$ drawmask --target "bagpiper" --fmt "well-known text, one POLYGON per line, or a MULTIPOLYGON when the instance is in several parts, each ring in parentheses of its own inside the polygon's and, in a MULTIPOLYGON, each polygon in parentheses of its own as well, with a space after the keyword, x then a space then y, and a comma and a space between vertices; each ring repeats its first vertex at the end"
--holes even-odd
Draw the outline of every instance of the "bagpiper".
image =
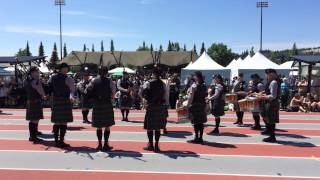
MULTIPOLYGON (((237 99, 238 101, 244 99, 246 96, 247 87, 247 83, 244 80, 244 75, 241 73, 240 72, 238 78, 235 82, 233 86, 233 93, 237 94, 237 99)), ((236 101, 235 105, 235 109, 236 111, 237 121, 233 124, 243 125, 243 120, 244 112, 240 110, 240 107, 238 103, 236 101)))
MULTIPOLYGON (((249 95, 252 93, 261 93, 265 91, 265 87, 262 81, 262 80, 258 74, 253 74, 251 75, 252 85, 250 86, 249 95)), ((251 127, 251 129, 256 130, 261 130, 260 117, 260 112, 252 112, 252 114, 254 121, 254 126, 251 127)))
POLYGON ((110 127, 115 124, 114 118, 114 114, 112 102, 112 98, 116 91, 115 85, 111 79, 107 77, 108 71, 108 67, 101 67, 99 71, 99 75, 91 81, 89 85, 85 91, 89 98, 91 98, 93 103, 92 122, 92 127, 97 128, 96 133, 98 141, 97 151, 109 151, 113 149, 113 147, 109 145, 110 127), (102 146, 103 127, 104 129, 104 146, 102 146))
POLYGON ((153 71, 151 80, 146 82, 143 86, 143 90, 142 94, 147 103, 146 106, 146 112, 144 122, 144 128, 147 132, 148 139, 149 141, 147 145, 144 149, 150 151, 160 152, 159 143, 160 138, 161 134, 160 130, 165 128, 166 124, 166 120, 168 115, 168 108, 167 104, 168 100, 166 94, 168 94, 166 86, 164 82, 160 79, 161 71, 156 67, 153 71), (153 137, 155 137, 155 146, 153 143, 153 137))
POLYGON ((43 140, 39 138, 37 136, 42 134, 42 133, 38 131, 38 126, 39 120, 44 118, 43 113, 42 103, 42 99, 46 98, 42 83, 40 79, 40 75, 39 71, 37 67, 31 67, 29 71, 27 79, 25 80, 24 87, 25 87, 27 100, 26 105, 26 120, 29 121, 29 135, 30 133, 29 141, 36 143, 40 142, 43 140))
POLYGON ((123 74, 122 78, 117 81, 117 87, 120 92, 120 96, 119 101, 120 108, 122 115, 122 121, 128 121, 128 117, 130 110, 132 106, 131 88, 133 87, 133 83, 129 80, 129 75, 128 73, 124 71, 123 74))
POLYGON ((279 115, 280 105, 279 101, 280 95, 280 84, 278 78, 278 76, 276 70, 272 69, 266 69, 265 71, 267 78, 268 83, 266 85, 265 95, 263 96, 258 97, 263 100, 262 117, 263 117, 265 122, 266 122, 266 131, 262 133, 270 136, 269 137, 262 140, 265 142, 273 143, 277 142, 275 133, 276 125, 279 121, 279 115))
POLYGON ((85 89, 86 89, 90 82, 90 74, 87 72, 86 71, 83 75, 83 79, 77 84, 77 90, 80 97, 82 110, 83 122, 84 123, 88 124, 92 123, 88 120, 88 117, 89 111, 92 105, 87 96, 85 93, 85 89))
POLYGON ((52 94, 52 109, 51 122, 54 124, 53 127, 54 138, 56 147, 63 148, 71 146, 64 142, 65 136, 67 129, 67 123, 73 122, 73 115, 72 111, 73 107, 75 89, 75 84, 73 79, 67 75, 70 69, 69 65, 65 63, 61 63, 58 67, 59 72, 51 77, 48 82, 49 88, 52 94))

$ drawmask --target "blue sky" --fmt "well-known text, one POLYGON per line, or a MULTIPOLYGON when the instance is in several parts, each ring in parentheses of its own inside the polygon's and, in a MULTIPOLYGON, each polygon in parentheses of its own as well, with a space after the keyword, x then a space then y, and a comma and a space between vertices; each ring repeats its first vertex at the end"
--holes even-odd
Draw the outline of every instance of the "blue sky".
MULTIPOLYGON (((84 42, 89 48, 94 43, 95 49, 99 51, 101 39, 105 42, 105 49, 109 49, 110 39, 114 39, 116 50, 135 50, 145 40, 148 44, 152 42, 155 48, 161 44, 166 48, 169 40, 176 41, 187 45, 187 49, 192 49, 194 42, 199 49, 203 41, 207 47, 214 42, 222 42, 228 45, 235 52, 240 52, 253 46, 257 49, 259 42, 259 24, 260 12, 256 7, 256 0, 66 0, 66 5, 63 9, 63 20, 64 42, 67 43, 68 50, 82 50, 84 42)), ((44 43, 46 54, 50 56, 54 41, 59 43, 59 8, 54 6, 54 0, 11 0, 1 2, 0 11, 0 55, 14 55, 19 48, 24 48, 27 41, 29 41, 32 53, 36 55, 40 41, 44 43)), ((311 47, 320 46, 320 0, 269 0, 270 7, 264 11, 264 47, 270 49, 280 49, 291 48, 295 41, 298 47, 311 47)))

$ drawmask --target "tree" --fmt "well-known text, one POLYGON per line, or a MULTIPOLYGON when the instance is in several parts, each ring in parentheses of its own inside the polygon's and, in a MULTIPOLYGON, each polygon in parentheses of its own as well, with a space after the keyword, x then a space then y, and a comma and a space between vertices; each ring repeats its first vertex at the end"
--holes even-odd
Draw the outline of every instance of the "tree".
POLYGON ((50 60, 51 65, 55 65, 58 60, 59 60, 58 55, 56 43, 54 43, 54 45, 52 53, 50 60))
POLYGON ((206 51, 204 42, 203 41, 202 46, 200 52, 200 54, 202 54, 206 51))
POLYGON ((92 44, 92 46, 91 51, 94 52, 95 52, 94 44, 92 44))
POLYGON ((39 49, 39 54, 37 55, 41 56, 45 56, 44 50, 44 46, 43 46, 42 42, 40 42, 39 49))
POLYGON ((144 40, 142 46, 139 46, 137 50, 135 51, 150 51, 150 49, 146 44, 144 40))
POLYGON ((299 54, 298 51, 296 44, 295 42, 293 45, 293 47, 291 51, 291 55, 294 56, 299 54))
POLYGON ((251 49, 249 53, 251 57, 254 56, 255 52, 254 51, 254 47, 251 47, 251 49))
POLYGON ((184 44, 183 51, 186 52, 187 51, 186 46, 186 44, 184 44))
POLYGON ((112 53, 115 49, 113 40, 111 40, 110 45, 110 50, 112 53))
POLYGON ((249 54, 248 50, 247 50, 243 52, 242 52, 240 56, 242 59, 245 59, 249 54))
POLYGON ((21 48, 20 48, 18 52, 16 54, 17 57, 26 56, 26 50, 21 48))
POLYGON ((63 52, 63 57, 67 57, 68 53, 67 50, 66 43, 64 43, 63 52))
POLYGON ((28 56, 31 56, 32 55, 30 51, 29 44, 27 41, 26 49, 24 50, 26 50, 26 54, 24 55, 28 56))
POLYGON ((194 54, 197 54, 196 44, 194 44, 193 51, 194 54))
POLYGON ((83 49, 84 52, 88 51, 87 50, 86 44, 84 44, 83 49))
POLYGON ((215 43, 211 45, 212 46, 208 48, 208 52, 209 56, 213 59, 218 63, 223 66, 227 66, 232 60, 233 58, 233 54, 230 48, 229 50, 228 47, 222 43, 218 43, 218 44, 215 43))
POLYGON ((102 40, 101 42, 101 52, 105 51, 104 50, 104 44, 102 40))
POLYGON ((150 51, 153 52, 154 51, 152 42, 150 46, 150 51))
POLYGON ((160 44, 159 51, 163 51, 163 46, 161 45, 160 44))
POLYGON ((171 41, 169 41, 167 51, 173 51, 173 49, 171 41))
POLYGON ((174 42, 176 43, 173 43, 173 50, 176 51, 180 51, 180 44, 178 42, 174 42))

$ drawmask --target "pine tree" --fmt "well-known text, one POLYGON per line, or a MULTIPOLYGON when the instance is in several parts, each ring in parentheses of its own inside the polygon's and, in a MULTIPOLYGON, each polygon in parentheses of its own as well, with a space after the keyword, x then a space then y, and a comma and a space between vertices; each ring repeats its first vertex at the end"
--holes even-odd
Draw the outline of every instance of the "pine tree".
POLYGON ((169 41, 167 51, 172 51, 173 49, 171 41, 169 41))
POLYGON ((178 42, 174 43, 174 51, 180 51, 180 46, 178 42))
POLYGON ((95 52, 94 44, 92 44, 92 48, 91 51, 94 52, 95 52))
POLYGON ((104 50, 104 44, 102 40, 101 42, 101 52, 105 51, 104 50))
POLYGON ((146 49, 146 45, 144 40, 143 43, 142 48, 145 49, 146 49))
POLYGON ((84 44, 83 49, 84 52, 88 51, 87 50, 86 44, 84 44))
POLYGON ((55 65, 58 60, 59 60, 58 55, 56 43, 54 43, 54 45, 52 53, 50 60, 50 63, 53 65, 55 65))
POLYGON ((161 45, 160 44, 159 51, 163 51, 163 46, 161 45))
POLYGON ((153 44, 151 43, 150 47, 150 51, 153 52, 153 44))
POLYGON ((44 49, 42 42, 40 42, 39 49, 39 54, 37 55, 41 56, 45 56, 44 49))
POLYGON ((183 51, 186 52, 187 51, 186 46, 186 44, 184 44, 184 46, 183 51))
POLYGON ((202 46, 200 52, 200 54, 202 54, 206 51, 204 42, 203 41, 202 46))
POLYGON ((32 55, 30 51, 29 43, 27 41, 26 50, 26 56, 31 56, 32 55))
POLYGON ((63 57, 67 57, 68 53, 67 50, 66 43, 64 43, 63 52, 63 57))
POLYGON ((251 47, 251 49, 249 53, 251 57, 254 56, 255 52, 254 51, 254 47, 251 47))
POLYGON ((113 52, 115 50, 114 45, 113 39, 112 41, 111 39, 110 51, 113 52))
POLYGON ((298 51, 296 44, 295 42, 293 45, 293 47, 291 52, 291 56, 292 54, 294 56, 299 54, 298 51))
POLYGON ((196 44, 194 44, 193 51, 194 54, 197 54, 196 44))

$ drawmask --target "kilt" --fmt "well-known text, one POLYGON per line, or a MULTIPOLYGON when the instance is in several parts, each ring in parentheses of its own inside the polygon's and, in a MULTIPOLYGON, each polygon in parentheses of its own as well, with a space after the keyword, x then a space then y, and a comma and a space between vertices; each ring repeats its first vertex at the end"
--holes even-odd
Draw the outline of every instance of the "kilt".
POLYGON ((211 112, 214 117, 218 117, 226 115, 225 114, 224 110, 225 102, 224 100, 213 100, 212 102, 211 100, 212 106, 211 112))
POLYGON ((87 96, 83 95, 82 95, 80 99, 81 101, 81 108, 84 109, 91 109, 92 107, 92 103, 87 96))
POLYGON ((165 105, 148 105, 146 109, 146 112, 144 122, 144 129, 149 130, 157 130, 164 129, 166 126, 168 114, 168 107, 165 105))
POLYGON ((114 116, 113 106, 111 102, 105 102, 108 100, 98 100, 100 101, 96 101, 93 103, 92 120, 92 127, 99 128, 109 127, 115 125, 114 116))
POLYGON ((27 100, 26 107, 26 120, 29 121, 39 120, 44 118, 43 114, 42 101, 39 99, 35 100, 27 100))
POLYGON ((278 100, 279 99, 277 99, 270 102, 271 101, 263 101, 261 105, 261 115, 266 123, 270 124, 274 124, 279 123, 279 114, 280 104, 278 100))
POLYGON ((132 99, 131 95, 125 94, 121 94, 119 99, 119 103, 120 109, 130 109, 132 106, 132 99))
POLYGON ((193 104, 189 109, 191 123, 194 124, 202 124, 207 122, 207 121, 206 104, 193 104))
POLYGON ((54 97, 52 101, 52 109, 51 122, 54 123, 64 123, 73 122, 73 117, 72 108, 73 106, 69 98, 56 98, 54 97))

